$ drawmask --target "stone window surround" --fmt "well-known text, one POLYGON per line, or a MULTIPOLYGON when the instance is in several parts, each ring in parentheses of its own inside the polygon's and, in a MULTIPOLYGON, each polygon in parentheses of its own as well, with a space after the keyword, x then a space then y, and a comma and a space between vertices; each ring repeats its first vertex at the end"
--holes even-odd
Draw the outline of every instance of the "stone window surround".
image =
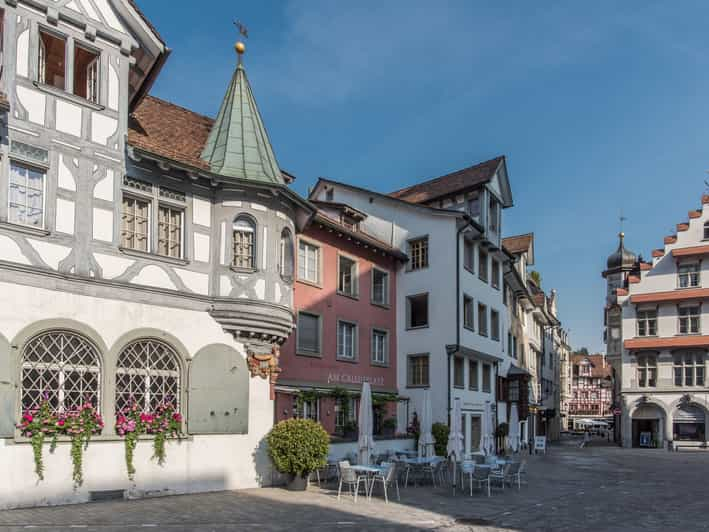
POLYGON ((385 308, 390 308, 391 276, 392 278, 390 271, 373 264, 370 270, 371 285, 370 294, 370 300, 371 304, 385 308), (374 272, 377 271, 385 275, 385 284, 386 284, 383 302, 378 302, 374 300, 374 272))
POLYGON ((300 314, 306 314, 318 318, 318 341, 319 349, 317 352, 313 351, 305 351, 300 348, 299 335, 299 329, 297 326, 295 331, 296 339, 296 355, 303 356, 322 358, 323 354, 323 317, 321 313, 303 310, 298 310, 296 318, 296 326, 300 314))
POLYGON ((338 295, 357 300, 359 299, 360 289, 360 266, 359 259, 355 256, 339 250, 337 252, 337 264, 336 291, 338 295), (342 257, 353 262, 354 272, 352 279, 351 278, 352 293, 343 292, 340 288, 340 281, 341 269, 340 264, 342 257))
MULTIPOLYGON (((117 360, 124 347, 139 339, 155 339, 169 345, 176 354, 180 375, 180 396, 181 412, 187 420, 188 399, 186 383, 189 363, 192 358, 181 341, 166 331, 150 328, 140 328, 129 331, 118 338, 109 349, 101 336, 88 325, 68 319, 51 319, 33 323, 24 329, 11 341, 10 362, 19 378, 23 350, 28 341, 40 334, 54 330, 62 330, 81 336, 93 344, 97 351, 101 370, 100 381, 100 401, 99 410, 104 420, 105 424, 102 434, 92 437, 92 441, 108 441, 123 440, 115 434, 115 373, 117 360)), ((18 420, 21 413, 21 385, 16 388, 14 412, 18 420)), ((15 441, 22 443, 29 442, 28 438, 22 437, 16 430, 15 441)), ((186 420, 183 426, 186 430, 186 420)), ((150 435, 143 438, 150 439, 150 435)))
POLYGON ((371 343, 370 362, 372 366, 383 367, 390 367, 391 354, 390 345, 391 338, 389 329, 382 327, 372 326, 370 332, 371 343), (374 348, 373 344, 374 340, 374 335, 376 332, 385 334, 385 361, 383 362, 374 361, 373 357, 374 353, 374 348))
POLYGON ((296 240, 295 273, 295 277, 298 282, 319 288, 323 288, 323 262, 324 264, 323 251, 324 247, 321 242, 308 236, 302 235, 298 235, 296 240), (299 253, 301 241, 310 246, 318 248, 317 267, 317 274, 318 280, 315 282, 302 278, 299 273, 299 253))
POLYGON ((360 356, 360 339, 359 341, 360 328, 359 323, 355 320, 345 318, 337 317, 336 322, 336 333, 335 337, 336 341, 335 352, 335 357, 337 361, 351 363, 358 363, 360 356), (340 331, 340 323, 348 324, 353 326, 352 343, 353 357, 342 356, 339 351, 340 337, 339 339, 340 331))
POLYGON ((259 224, 255 216, 243 211, 234 216, 229 231, 230 238, 228 240, 229 245, 228 258, 228 262, 231 270, 240 273, 254 273, 260 270, 259 265, 259 260, 261 256, 259 253, 259 247, 261 244, 261 240, 259 237, 259 224), (234 265, 234 234, 236 230, 233 226, 241 220, 245 220, 253 227, 252 258, 252 267, 239 267, 234 265))

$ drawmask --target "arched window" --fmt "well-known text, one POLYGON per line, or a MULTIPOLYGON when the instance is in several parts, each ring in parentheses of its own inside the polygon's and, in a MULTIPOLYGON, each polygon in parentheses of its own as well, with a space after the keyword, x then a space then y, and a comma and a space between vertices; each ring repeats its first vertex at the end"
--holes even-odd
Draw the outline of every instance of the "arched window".
POLYGON ((637 378, 639 387, 656 387, 657 379, 657 367, 656 356, 653 354, 646 354, 637 356, 637 378))
POLYGON ((61 330, 45 332, 31 339, 26 345, 22 354, 22 379, 21 404, 23 411, 37 408, 45 396, 55 412, 77 411, 84 402, 91 402, 95 407, 100 407, 100 362, 97 350, 89 340, 73 332, 61 330))
POLYGON ((705 240, 709 239, 709 222, 705 222, 703 227, 704 227, 703 237, 705 240))
POLYGON ((232 266, 239 269, 252 270, 256 269, 256 259, 255 255, 256 243, 256 225, 250 217, 242 216, 236 218, 233 225, 233 257, 232 266))
POLYGON ((284 228, 281 233, 280 246, 280 258, 279 265, 280 273, 283 279, 289 282, 292 281, 294 273, 294 257, 293 240, 291 232, 288 228, 284 228))
POLYGON ((180 395, 180 368, 177 355, 173 349, 165 343, 155 339, 141 339, 128 344, 121 352, 118 358, 116 373, 116 410, 119 411, 136 403, 143 410, 153 410, 162 403, 170 403, 179 409, 180 395))

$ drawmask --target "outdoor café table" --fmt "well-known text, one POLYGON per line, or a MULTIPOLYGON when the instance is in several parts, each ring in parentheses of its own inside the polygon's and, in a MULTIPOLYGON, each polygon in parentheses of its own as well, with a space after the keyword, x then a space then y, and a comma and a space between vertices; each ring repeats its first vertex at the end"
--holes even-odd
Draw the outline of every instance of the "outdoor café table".
MULTIPOLYGON (((412 467, 410 468, 415 471, 414 478, 414 485, 417 485, 416 475, 420 470, 424 466, 430 465, 440 459, 439 457, 423 457, 405 458, 400 461, 405 464, 412 467)), ((408 478, 408 472, 407 474, 407 480, 408 478)))
POLYGON ((361 465, 351 465, 351 469, 358 473, 362 473, 367 475, 367 481, 365 484, 366 491, 369 492, 369 482, 371 479, 371 477, 383 471, 382 467, 375 466, 361 465))

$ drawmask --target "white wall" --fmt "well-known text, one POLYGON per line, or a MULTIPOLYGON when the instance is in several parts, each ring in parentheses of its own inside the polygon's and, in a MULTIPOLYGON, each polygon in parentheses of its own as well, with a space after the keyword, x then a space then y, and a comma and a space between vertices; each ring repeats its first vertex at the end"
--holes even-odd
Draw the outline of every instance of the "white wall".
MULTIPOLYGON (((269 398, 269 381, 259 378, 249 378, 249 432, 244 435, 205 435, 195 436, 179 443, 169 442, 167 452, 167 462, 162 468, 150 460, 152 449, 152 441, 140 441, 135 453, 136 481, 134 486, 128 481, 125 468, 123 440, 100 441, 100 437, 91 442, 84 458, 84 484, 77 491, 72 490, 71 467, 68 444, 61 443, 52 456, 45 445, 45 481, 36 483, 31 445, 10 439, 0 440, 0 469, 3 473, 3 480, 0 484, 0 508, 87 501, 90 491, 128 489, 137 495, 147 491, 179 493, 256 487, 271 480, 271 464, 261 445, 273 422, 273 403, 269 398)), ((91 327, 109 348, 123 335, 137 328, 156 328, 177 338, 192 357, 205 345, 220 343, 228 344, 245 356, 244 346, 234 341, 207 313, 97 298, 0 282, 0 291, 5 301, 12 301, 13 305, 0 305, 0 332, 10 340, 26 327, 43 319, 63 319, 76 321, 91 327)), ((103 412, 104 417, 112 416, 113 412, 103 412)))

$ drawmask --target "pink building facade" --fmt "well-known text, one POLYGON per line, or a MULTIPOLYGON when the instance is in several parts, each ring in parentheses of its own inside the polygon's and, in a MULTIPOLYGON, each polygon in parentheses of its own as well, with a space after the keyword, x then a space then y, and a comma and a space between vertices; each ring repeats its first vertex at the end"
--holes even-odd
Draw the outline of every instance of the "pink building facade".
POLYGON ((396 272, 406 259, 405 255, 359 230, 359 223, 366 215, 341 204, 318 202, 319 213, 296 241, 296 273, 294 285, 294 304, 298 326, 281 349, 280 364, 282 370, 276 388, 275 421, 301 416, 319 421, 330 434, 351 439, 356 435, 360 391, 364 382, 370 382, 373 393, 375 435, 392 436, 396 426, 397 385, 396 378, 397 347, 396 328, 396 272))

